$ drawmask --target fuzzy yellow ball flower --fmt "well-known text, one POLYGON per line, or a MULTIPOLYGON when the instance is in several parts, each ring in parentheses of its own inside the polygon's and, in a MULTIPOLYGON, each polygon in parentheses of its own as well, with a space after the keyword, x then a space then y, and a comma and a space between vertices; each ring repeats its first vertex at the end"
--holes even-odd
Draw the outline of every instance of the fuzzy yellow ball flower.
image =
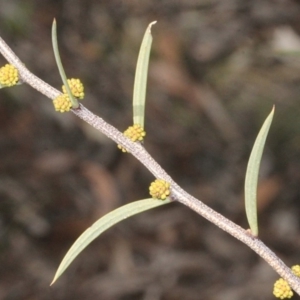
POLYGON ((55 110, 61 112, 61 113, 70 111, 72 104, 70 99, 67 94, 61 94, 53 100, 53 104, 55 108, 55 110))
POLYGON ((19 80, 19 76, 18 71, 14 66, 10 64, 6 64, 6 65, 0 68, 0 84, 4 86, 10 87, 16 85, 19 80))
POLYGON ((293 273, 298 277, 300 277, 300 265, 296 265, 291 268, 293 273))
MULTIPOLYGON (((77 79, 71 78, 73 79, 67 79, 68 84, 70 88, 71 92, 75 98, 82 99, 84 98, 84 87, 80 80, 81 79, 77 79)), ((63 84, 62 89, 64 94, 67 94, 67 91, 65 86, 63 84)))
POLYGON ((170 183, 167 182, 161 179, 157 179, 153 182, 152 182, 149 188, 150 196, 151 194, 152 198, 163 200, 165 200, 170 194, 170 183))
POLYGON ((293 296, 293 292, 290 287, 287 281, 281 278, 275 282, 273 292, 274 296, 280 299, 290 298, 293 296))
MULTIPOLYGON (((134 142, 139 141, 143 141, 143 140, 146 135, 146 133, 142 127, 138 124, 134 124, 133 126, 129 126, 127 130, 125 132, 124 130, 124 135, 130 139, 130 140, 134 142)), ((122 150, 122 152, 127 152, 127 150, 120 145, 118 145, 118 148, 122 150)))

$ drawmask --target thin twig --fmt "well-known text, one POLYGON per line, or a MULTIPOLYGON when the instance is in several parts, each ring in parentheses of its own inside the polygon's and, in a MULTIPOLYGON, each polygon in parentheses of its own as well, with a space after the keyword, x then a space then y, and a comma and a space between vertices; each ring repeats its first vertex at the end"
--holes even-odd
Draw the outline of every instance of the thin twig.
MULTIPOLYGON (((80 118, 125 148, 134 156, 157 178, 163 179, 171 183, 171 193, 172 199, 185 205, 217 226, 242 242, 257 253, 261 257, 283 278, 287 280, 293 290, 300 296, 300 279, 292 273, 291 269, 286 266, 281 259, 265 245, 262 241, 248 233, 247 231, 223 216, 216 212, 199 200, 190 195, 179 186, 172 179, 141 145, 133 142, 127 138, 119 131, 111 125, 107 123, 101 118, 95 115, 81 104, 78 109, 73 109, 72 112, 80 118)), ((0 51, 7 61, 16 67, 19 71, 20 79, 49 98, 54 99, 61 93, 30 72, 0 36, 0 51)))

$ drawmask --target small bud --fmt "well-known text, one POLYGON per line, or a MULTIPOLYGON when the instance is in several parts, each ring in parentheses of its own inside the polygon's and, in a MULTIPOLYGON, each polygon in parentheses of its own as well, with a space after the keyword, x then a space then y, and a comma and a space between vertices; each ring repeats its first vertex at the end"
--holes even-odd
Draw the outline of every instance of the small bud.
POLYGON ((19 80, 18 70, 12 65, 10 64, 6 64, 6 65, 0 68, 0 84, 4 86, 10 87, 16 85, 19 80))
MULTIPOLYGON (((71 92, 73 96, 79 99, 83 99, 84 97, 84 87, 80 80, 81 79, 77 79, 71 78, 73 79, 67 79, 68 84, 70 88, 71 92)), ((68 94, 67 93, 65 86, 63 84, 62 89, 64 94, 68 94)))
POLYGON ((124 153, 128 152, 127 151, 125 148, 120 145, 116 146, 124 153))
POLYGON ((273 292, 274 296, 280 299, 290 298, 293 296, 293 292, 290 287, 286 280, 285 280, 281 278, 275 282, 273 292))
POLYGON ((67 94, 61 94, 53 100, 53 103, 55 110, 61 112, 61 113, 70 111, 70 110, 72 106, 71 100, 69 98, 67 94))
MULTIPOLYGON (((130 140, 134 142, 141 141, 139 142, 143 141, 143 140, 146 135, 146 133, 142 127, 138 124, 134 124, 133 126, 129 126, 127 130, 125 132, 124 130, 124 135, 130 139, 130 140)), ((118 148, 122 150, 122 152, 127 152, 127 150, 120 145, 118 145, 118 148)))
POLYGON ((165 200, 170 194, 170 183, 167 182, 161 179, 157 179, 153 182, 152 182, 149 188, 150 196, 151 194, 152 198, 163 200, 165 200))

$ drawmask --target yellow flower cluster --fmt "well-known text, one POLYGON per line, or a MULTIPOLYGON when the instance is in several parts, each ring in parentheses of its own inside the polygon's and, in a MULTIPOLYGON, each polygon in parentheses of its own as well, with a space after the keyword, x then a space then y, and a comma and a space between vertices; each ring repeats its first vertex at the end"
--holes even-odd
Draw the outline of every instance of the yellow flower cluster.
MULTIPOLYGON (((80 80, 81 79, 76 79, 72 78, 67 80, 69 86, 72 94, 73 94, 73 96, 79 99, 83 99, 84 97, 84 87, 80 80)), ((63 84, 62 89, 64 94, 67 94, 67 91, 65 86, 63 84)))
POLYGON ((61 113, 70 111, 72 104, 70 99, 68 95, 66 94, 61 94, 53 100, 53 103, 55 110, 61 112, 61 113))
POLYGON ((14 66, 10 64, 6 64, 6 65, 0 68, 0 84, 4 86, 10 87, 16 85, 19 80, 19 76, 18 71, 14 66))
MULTIPOLYGON (((274 296, 280 299, 290 298, 293 296, 293 292, 290 287, 287 281, 281 278, 275 282, 273 292, 274 296)), ((300 265, 296 265, 292 267, 292 271, 296 276, 300 277, 300 265)))
POLYGON ((152 198, 163 200, 165 200, 170 194, 170 183, 167 182, 161 179, 157 179, 153 182, 152 182, 149 188, 150 196, 151 194, 152 198))
MULTIPOLYGON (((70 111, 72 107, 72 102, 67 93, 65 86, 63 84, 62 88, 63 94, 60 95, 53 100, 53 104, 55 108, 55 110, 61 112, 61 113, 70 111)), ((72 78, 73 79, 67 79, 71 92, 73 96, 79 99, 83 99, 84 97, 84 87, 80 80, 72 78)))
MULTIPOLYGON (((146 135, 146 133, 142 127, 138 124, 134 124, 133 126, 129 126, 127 130, 125 132, 124 130, 124 135, 130 139, 130 140, 134 142, 139 141, 143 141, 143 140, 146 135)), ((127 152, 127 150, 123 147, 120 145, 118 145, 118 148, 122 150, 122 152, 127 152)))
POLYGON ((300 265, 296 265, 292 267, 292 272, 298 277, 300 277, 300 265))
POLYGON ((291 298, 293 295, 293 293, 289 285, 286 280, 285 280, 281 278, 275 282, 273 292, 274 296, 280 299, 291 298))

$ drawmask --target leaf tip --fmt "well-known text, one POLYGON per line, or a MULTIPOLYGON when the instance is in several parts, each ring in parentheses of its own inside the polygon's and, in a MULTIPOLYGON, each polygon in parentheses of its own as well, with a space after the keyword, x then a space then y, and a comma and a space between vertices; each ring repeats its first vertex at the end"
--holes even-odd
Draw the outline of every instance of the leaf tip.
POLYGON ((53 279, 49 286, 55 285, 54 284, 60 276, 62 274, 57 271, 55 274, 53 279))
POLYGON ((152 21, 154 22, 151 22, 148 26, 150 32, 151 34, 151 29, 153 25, 157 23, 157 21, 152 21))
POLYGON ((50 284, 51 287, 54 283, 55 283, 56 279, 55 277, 50 284))

